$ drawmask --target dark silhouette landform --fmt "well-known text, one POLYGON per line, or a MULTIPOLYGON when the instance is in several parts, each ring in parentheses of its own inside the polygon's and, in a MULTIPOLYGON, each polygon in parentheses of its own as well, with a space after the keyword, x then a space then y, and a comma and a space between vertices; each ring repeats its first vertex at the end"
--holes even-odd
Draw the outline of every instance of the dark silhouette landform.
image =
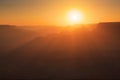
POLYGON ((120 22, 106 22, 104 23, 95 24, 89 25, 82 25, 83 27, 82 29, 80 25, 76 25, 80 27, 75 28, 74 30, 70 30, 69 27, 57 27, 51 26, 29 27, 25 27, 10 25, 0 25, 0 79, 47 79, 45 80, 53 79, 57 80, 58 79, 67 79, 71 80, 78 79, 101 79, 99 80, 108 79, 120 79, 120 22))

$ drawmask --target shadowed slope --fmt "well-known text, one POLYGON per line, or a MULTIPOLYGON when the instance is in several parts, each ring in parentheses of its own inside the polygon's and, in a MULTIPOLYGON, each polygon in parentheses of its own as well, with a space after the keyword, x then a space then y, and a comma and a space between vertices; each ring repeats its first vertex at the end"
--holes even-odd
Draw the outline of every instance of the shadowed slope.
POLYGON ((112 29, 111 29, 105 25, 105 27, 99 26, 95 29, 92 31, 78 29, 71 32, 72 31, 64 31, 58 34, 52 34, 48 36, 44 37, 37 37, 27 42, 13 50, 8 53, 10 54, 5 56, 0 61, 2 65, 0 71, 1 69, 1 74, 3 79, 7 76, 8 79, 16 79, 20 78, 25 79, 111 79, 109 78, 114 79, 120 78, 119 76, 120 72, 120 63, 119 65, 120 59, 120 39, 119 35, 115 35, 113 30, 112 32, 113 27, 115 28, 113 29, 118 29, 118 26, 115 27, 113 25, 112 29))

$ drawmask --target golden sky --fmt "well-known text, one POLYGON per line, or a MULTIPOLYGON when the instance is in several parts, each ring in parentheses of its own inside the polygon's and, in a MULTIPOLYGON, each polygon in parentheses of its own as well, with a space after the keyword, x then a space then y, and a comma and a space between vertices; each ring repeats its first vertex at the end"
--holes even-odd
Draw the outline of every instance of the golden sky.
POLYGON ((76 9, 80 11, 84 16, 82 23, 90 23, 107 22, 120 21, 120 9, 119 11, 120 5, 119 6, 120 0, 0 0, 0 24, 6 24, 23 25, 69 25, 68 21, 67 23, 66 15, 68 12, 74 9, 76 9))

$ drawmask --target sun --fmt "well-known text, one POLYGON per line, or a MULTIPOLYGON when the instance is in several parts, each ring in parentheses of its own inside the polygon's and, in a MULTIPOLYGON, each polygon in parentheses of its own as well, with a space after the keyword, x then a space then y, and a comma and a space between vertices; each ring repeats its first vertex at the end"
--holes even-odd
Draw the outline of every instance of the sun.
POLYGON ((68 23, 71 25, 79 24, 82 23, 83 19, 83 14, 78 10, 72 10, 68 12, 67 17, 68 23))

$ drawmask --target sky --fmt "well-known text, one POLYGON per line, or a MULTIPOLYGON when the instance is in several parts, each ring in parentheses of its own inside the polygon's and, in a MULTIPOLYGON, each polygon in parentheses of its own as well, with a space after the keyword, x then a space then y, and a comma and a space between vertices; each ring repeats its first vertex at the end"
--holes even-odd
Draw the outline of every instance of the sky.
POLYGON ((76 9, 80 11, 84 16, 83 24, 84 23, 90 23, 107 22, 119 22, 120 20, 120 0, 0 0, 0 24, 4 24, 21 25, 67 25, 69 24, 66 19, 66 14, 71 10, 76 9))

